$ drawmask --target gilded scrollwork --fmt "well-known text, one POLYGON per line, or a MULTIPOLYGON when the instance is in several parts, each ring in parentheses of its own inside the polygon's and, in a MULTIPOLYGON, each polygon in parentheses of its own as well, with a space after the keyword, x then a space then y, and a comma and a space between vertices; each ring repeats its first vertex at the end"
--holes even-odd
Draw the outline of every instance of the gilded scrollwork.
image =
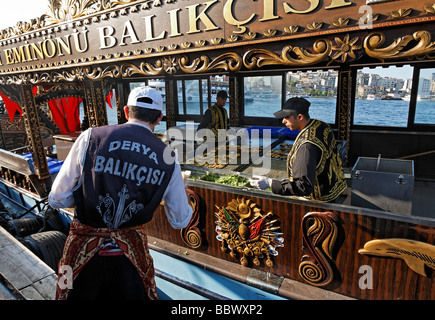
POLYGON ((366 53, 371 57, 378 59, 382 61, 405 58, 409 59, 426 56, 433 57, 435 53, 435 42, 431 42, 431 34, 427 31, 418 31, 413 33, 413 35, 406 35, 393 41, 393 43, 386 47, 383 47, 385 43, 386 39, 385 35, 380 32, 373 32, 365 38, 363 47, 366 53), (418 42, 413 47, 409 47, 412 41, 418 42))
POLYGON ((123 77, 130 77, 134 75, 139 75, 154 76, 159 75, 164 73, 163 62, 162 60, 157 60, 154 66, 152 63, 143 62, 138 66, 135 65, 131 63, 127 63, 122 65, 121 68, 121 73, 123 77))
POLYGON ((49 24, 52 24, 70 20, 88 15, 99 11, 104 10, 110 9, 121 5, 125 5, 131 3, 139 1, 137 0, 68 0, 49 0, 49 11, 46 15, 49 24))
POLYGON ((188 57, 184 55, 178 59, 178 63, 181 70, 186 73, 198 73, 207 72, 212 70, 221 69, 228 71, 238 71, 243 67, 242 58, 236 53, 225 53, 216 58, 211 61, 209 57, 205 56, 201 56, 200 58, 196 58, 190 65, 189 62, 190 62, 188 57))
POLYGON ((313 46, 314 53, 311 53, 303 48, 290 46, 285 46, 282 50, 281 56, 278 55, 271 51, 264 49, 253 49, 248 51, 243 58, 244 65, 249 69, 260 68, 267 65, 297 66, 302 66, 313 65, 327 60, 332 50, 332 45, 330 40, 324 39, 320 39, 315 42, 313 46))
POLYGON ((332 267, 333 259, 333 251, 338 235, 338 217, 330 212, 312 212, 305 215, 302 221, 303 239, 303 249, 305 253, 301 260, 299 267, 299 274, 305 281, 315 286, 325 286, 331 283, 334 279, 334 271, 332 267))
POLYGON ((202 238, 200 229, 198 228, 200 217, 200 205, 201 201, 198 195, 190 189, 186 189, 187 195, 188 193, 189 204, 192 208, 193 211, 192 218, 187 227, 181 230, 181 237, 184 243, 190 247, 195 249, 199 248, 202 244, 202 238))

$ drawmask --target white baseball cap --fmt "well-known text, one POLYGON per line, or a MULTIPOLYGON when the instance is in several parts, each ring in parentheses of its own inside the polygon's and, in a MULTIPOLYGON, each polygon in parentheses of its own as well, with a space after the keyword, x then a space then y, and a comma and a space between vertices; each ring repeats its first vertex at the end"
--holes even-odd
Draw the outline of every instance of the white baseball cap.
POLYGON ((137 87, 130 92, 127 104, 129 106, 134 106, 151 109, 162 111, 163 107, 163 100, 161 94, 156 90, 150 87, 137 87))

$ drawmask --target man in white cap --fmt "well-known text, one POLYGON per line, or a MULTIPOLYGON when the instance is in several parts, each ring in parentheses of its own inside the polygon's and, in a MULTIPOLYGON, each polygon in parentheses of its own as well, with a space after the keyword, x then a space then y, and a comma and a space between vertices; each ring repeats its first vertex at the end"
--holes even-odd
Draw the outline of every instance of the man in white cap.
POLYGON ((49 197, 49 203, 54 208, 75 207, 74 219, 71 224, 62 259, 59 263, 59 273, 56 299, 62 300, 69 299, 158 299, 154 277, 153 261, 149 253, 144 225, 152 219, 154 213, 163 200, 167 219, 173 228, 180 229, 187 226, 192 216, 192 209, 189 205, 180 167, 174 152, 153 134, 153 130, 163 117, 162 111, 163 101, 160 93, 154 89, 147 87, 133 89, 124 110, 128 123, 91 128, 81 134, 71 149, 52 187, 49 197))

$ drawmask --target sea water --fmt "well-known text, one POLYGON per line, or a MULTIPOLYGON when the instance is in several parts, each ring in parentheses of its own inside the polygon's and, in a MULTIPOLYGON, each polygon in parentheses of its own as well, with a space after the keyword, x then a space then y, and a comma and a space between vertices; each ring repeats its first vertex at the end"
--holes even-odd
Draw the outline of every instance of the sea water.
MULTIPOLYGON (((401 100, 371 100, 355 99, 355 111, 353 121, 353 125, 367 125, 393 127, 407 127, 409 112, 409 101, 401 100)), ((306 97, 311 104, 309 111, 311 118, 318 119, 331 124, 336 124, 336 98, 328 98, 306 97)), ((274 99, 262 100, 258 99, 245 104, 244 115, 252 117, 274 117, 273 113, 281 109, 281 99, 274 99)), ((417 102, 414 124, 435 124, 435 101, 423 99, 417 102)), ((200 107, 199 103, 187 103, 186 108, 186 114, 200 115, 200 107)), ((117 114, 115 109, 108 108, 108 112, 109 124, 117 124, 117 114)), ((163 123, 155 129, 159 132, 165 131, 166 125, 167 124, 163 123)), ((225 107, 228 112, 228 102, 225 107)), ((166 110, 163 110, 164 115, 166 110)))

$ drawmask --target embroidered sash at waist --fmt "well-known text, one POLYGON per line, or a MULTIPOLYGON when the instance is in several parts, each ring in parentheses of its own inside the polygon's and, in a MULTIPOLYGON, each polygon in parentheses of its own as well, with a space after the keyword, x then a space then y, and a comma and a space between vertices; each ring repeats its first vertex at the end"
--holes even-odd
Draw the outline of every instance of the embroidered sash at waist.
POLYGON ((63 274, 59 274, 56 290, 56 300, 66 300, 68 296, 69 286, 65 285, 65 281, 73 281, 91 258, 99 251, 104 243, 108 239, 112 239, 134 265, 140 276, 150 300, 154 300, 158 299, 154 277, 154 271, 153 260, 149 253, 147 238, 143 225, 122 229, 117 229, 95 228, 85 225, 74 219, 70 226, 70 232, 67 238, 64 249, 63 256, 59 263, 59 271, 67 270, 66 265, 72 269, 72 279, 65 279, 63 274))

